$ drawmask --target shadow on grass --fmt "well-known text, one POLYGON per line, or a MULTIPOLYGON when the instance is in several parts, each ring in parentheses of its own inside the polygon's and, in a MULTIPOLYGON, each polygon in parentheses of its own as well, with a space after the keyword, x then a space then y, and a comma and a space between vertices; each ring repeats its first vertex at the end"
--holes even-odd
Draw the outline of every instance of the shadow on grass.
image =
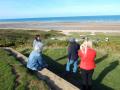
MULTIPOLYGON (((49 68, 47 68, 61 77, 65 79, 71 83, 79 88, 81 87, 81 78, 80 73, 77 73, 75 76, 75 78, 72 74, 67 77, 65 77, 61 74, 64 74, 65 70, 65 66, 67 65, 64 65, 60 64, 54 60, 50 57, 45 55, 43 55, 43 60, 44 58, 47 62, 49 66, 49 68)), ((93 89, 94 90, 113 90, 113 89, 103 84, 101 84, 101 82, 107 74, 116 68, 119 63, 120 62, 116 60, 116 61, 113 62, 103 70, 96 80, 93 81, 93 86, 94 84, 93 89)), ((96 60, 96 63, 98 63, 102 61, 109 56, 108 55, 107 53, 106 55, 105 55, 102 57, 96 60)), ((62 57, 56 60, 59 60, 64 58, 67 56, 63 56, 65 57, 62 57)))
POLYGON ((68 57, 68 55, 66 55, 64 56, 59 58, 54 61, 59 61, 68 57))
MULTIPOLYGON (((48 69, 56 74, 61 77, 65 79, 66 80, 79 88, 80 88, 81 85, 80 82, 81 77, 80 76, 78 72, 74 77, 72 73, 68 74, 70 75, 65 76, 65 70, 66 64, 64 65, 61 64, 51 58, 52 57, 46 56, 44 53, 43 58, 45 61, 46 59, 46 63, 47 62, 49 66, 48 65, 49 68, 48 69)), ((65 55, 63 58, 62 56, 62 59, 66 57, 65 55)), ((60 59, 59 58, 59 60, 60 60, 60 59)))
POLYGON ((50 57, 44 54, 43 55, 43 60, 45 60, 48 64, 48 69, 53 72, 59 75, 59 76, 63 73, 65 69, 65 65, 60 64, 54 60, 50 57))
MULTIPOLYGON (((50 57, 44 54, 43 55, 43 60, 47 60, 45 61, 47 62, 49 66, 48 65, 49 68, 48 69, 56 74, 61 77, 65 79, 79 88, 81 87, 81 77, 79 73, 78 72, 75 76, 75 78, 72 74, 67 77, 64 77, 65 67, 67 65, 63 65, 54 60, 50 57)), ((115 90, 111 88, 110 87, 103 84, 101 82, 107 74, 117 67, 119 63, 119 61, 117 60, 109 64, 109 66, 105 67, 105 68, 99 75, 97 79, 93 81, 93 90, 115 90)), ((105 56, 101 57, 98 59, 96 61, 97 64, 102 61, 109 56, 107 55, 103 55, 105 56)), ((56 59, 59 60, 60 60, 66 57, 67 56, 63 56, 63 57, 56 59)), ((27 55, 28 57, 28 54, 27 55)))
POLYGON ((102 81, 107 74, 113 70, 119 65, 119 61, 117 60, 111 63, 110 64, 110 65, 105 68, 99 75, 97 79, 93 81, 95 87, 92 89, 97 90, 115 90, 111 88, 107 86, 106 86, 103 84, 101 84, 102 81))
POLYGON ((101 57, 95 60, 97 61, 95 61, 97 65, 99 63, 108 57, 108 54, 106 54, 101 57))

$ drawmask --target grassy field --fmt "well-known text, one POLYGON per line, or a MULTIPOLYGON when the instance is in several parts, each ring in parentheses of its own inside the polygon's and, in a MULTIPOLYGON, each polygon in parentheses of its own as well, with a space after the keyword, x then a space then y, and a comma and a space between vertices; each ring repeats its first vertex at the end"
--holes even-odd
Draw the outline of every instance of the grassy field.
POLYGON ((49 86, 43 81, 38 79, 36 76, 29 73, 28 73, 26 68, 12 56, 11 55, 11 54, 1 49, 0 50, 0 90, 49 90, 49 86))
MULTIPOLYGON (((72 78, 72 76, 68 77, 64 77, 63 73, 65 72, 65 67, 67 60, 67 47, 68 43, 66 40, 60 41, 62 40, 52 40, 49 38, 54 37, 66 37, 66 39, 70 37, 81 38, 80 35, 84 35, 93 40, 94 42, 94 48, 96 49, 97 53, 96 62, 97 66, 94 72, 93 78, 93 82, 94 86, 93 89, 96 90, 120 90, 120 82, 119 78, 120 72, 120 64, 119 66, 120 58, 120 37, 120 33, 96 33, 96 35, 94 36, 89 33, 71 33, 71 35, 70 36, 66 36, 61 34, 58 33, 60 32, 52 31, 47 32, 39 31, 29 31, 25 32, 21 31, 9 30, 11 31, 8 31, 13 33, 9 33, 4 30, 1 31, 4 33, 4 37, 3 35, 2 38, 8 38, 10 37, 15 38, 14 33, 16 34, 16 39, 14 43, 19 42, 16 40, 19 40, 19 35, 23 38, 23 42, 25 38, 25 42, 23 43, 15 44, 10 46, 12 47, 23 54, 27 56, 28 56, 32 49, 32 43, 34 35, 38 33, 42 35, 44 32, 44 34, 42 37, 43 41, 44 44, 45 42, 45 47, 43 53, 43 57, 47 62, 49 66, 49 69, 60 76, 72 83, 79 87, 79 85, 81 82, 80 70, 77 74, 76 77, 72 78), (109 38, 109 42, 106 42, 105 39, 107 37, 109 38), (49 35, 47 36, 49 37, 44 37, 44 35, 49 35), (27 38, 24 37, 27 36, 27 38), (49 33, 50 35, 47 34, 49 33), (18 34, 18 37, 17 35, 18 34), (25 34, 27 35, 24 35, 25 34)), ((82 40, 79 42, 81 45, 82 40)), ((12 40, 11 38, 10 40, 12 40)), ((12 81, 11 79, 10 81, 12 81)), ((2 39, 1 40, 2 42, 2 39)))

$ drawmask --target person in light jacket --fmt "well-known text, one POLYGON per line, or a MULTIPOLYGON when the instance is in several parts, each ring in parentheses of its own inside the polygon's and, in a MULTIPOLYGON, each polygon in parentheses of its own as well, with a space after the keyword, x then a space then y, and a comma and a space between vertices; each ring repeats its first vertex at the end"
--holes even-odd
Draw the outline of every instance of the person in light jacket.
POLYGON ((42 55, 43 43, 41 42, 37 42, 34 46, 34 48, 32 52, 30 53, 27 64, 27 68, 31 71, 34 71, 32 72, 37 71, 43 69, 45 67, 47 67, 47 65, 45 61, 44 59, 43 61, 42 55))
POLYGON ((33 43, 33 47, 34 49, 35 45, 39 43, 40 41, 41 43, 41 40, 40 35, 36 35, 34 40, 33 43))

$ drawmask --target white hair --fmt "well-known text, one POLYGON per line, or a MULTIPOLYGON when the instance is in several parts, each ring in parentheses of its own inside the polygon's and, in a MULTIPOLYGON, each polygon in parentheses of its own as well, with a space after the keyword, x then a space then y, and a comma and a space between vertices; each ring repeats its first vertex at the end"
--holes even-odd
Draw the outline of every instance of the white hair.
POLYGON ((87 47, 92 48, 92 41, 90 40, 88 41, 84 41, 83 44, 81 44, 80 48, 81 52, 85 55, 87 52, 87 47))
POLYGON ((87 49, 87 41, 85 41, 81 44, 80 49, 84 55, 85 53, 86 55, 87 49))

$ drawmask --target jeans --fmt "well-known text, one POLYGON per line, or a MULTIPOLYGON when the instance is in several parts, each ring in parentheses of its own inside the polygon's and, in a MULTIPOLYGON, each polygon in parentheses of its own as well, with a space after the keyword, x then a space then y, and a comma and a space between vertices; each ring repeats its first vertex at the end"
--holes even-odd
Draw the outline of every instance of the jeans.
POLYGON ((66 71, 70 72, 68 71, 70 71, 70 67, 73 63, 73 73, 76 73, 77 72, 78 64, 77 66, 78 60, 68 60, 66 67, 66 71))

